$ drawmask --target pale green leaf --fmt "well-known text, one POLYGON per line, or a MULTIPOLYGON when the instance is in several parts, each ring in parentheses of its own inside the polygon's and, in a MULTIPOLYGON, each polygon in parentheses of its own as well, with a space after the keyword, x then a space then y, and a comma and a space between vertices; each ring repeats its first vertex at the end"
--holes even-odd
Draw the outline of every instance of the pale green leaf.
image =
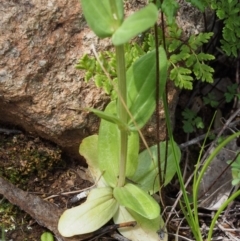
POLYGON ((145 31, 149 28, 152 27, 157 20, 158 15, 158 11, 155 5, 151 3, 145 7, 137 12, 134 13, 127 18, 126 18, 122 24, 116 31, 113 35, 112 37, 112 41, 115 46, 123 44, 127 42, 132 38, 145 31))
POLYGON ((103 188, 97 188, 90 191, 87 201, 80 205, 76 207, 66 210, 60 217, 58 225, 58 229, 61 235, 65 237, 72 237, 70 236, 85 234, 97 230, 111 219, 117 210, 119 205, 112 195, 112 189, 107 187, 103 188))
POLYGON ((49 232, 44 232, 41 236, 41 241, 54 241, 54 239, 53 235, 49 232))
POLYGON ((124 206, 127 208, 132 210, 148 219, 154 219, 159 216, 160 212, 160 208, 158 204, 151 196, 135 185, 128 182, 125 186, 121 187, 115 187, 113 193, 115 198, 116 198, 120 205, 124 206))
POLYGON ((123 1, 115 0, 111 1, 107 0, 102 1, 98 0, 80 0, 81 2, 82 7, 84 15, 90 27, 95 33, 98 36, 102 38, 112 36, 112 35, 121 24, 123 20, 124 13, 123 6, 123 1), (114 2, 116 5, 117 12, 113 12, 111 5, 114 2))
POLYGON ((122 235, 130 240, 135 241, 157 241, 159 240, 164 241, 168 241, 168 239, 167 230, 165 229, 164 237, 163 239, 159 239, 157 232, 159 230, 163 227, 164 227, 164 222, 161 217, 160 214, 157 218, 149 220, 138 214, 128 210, 124 207, 120 206, 118 210, 114 216, 113 215, 114 223, 117 223, 115 224, 123 223, 131 221, 136 221, 137 223, 138 224, 134 227, 130 227, 120 228, 118 230, 122 235))
POLYGON ((79 153, 85 158, 88 165, 88 169, 90 172, 93 179, 93 182, 95 182, 97 187, 104 187, 107 185, 106 184, 103 178, 102 173, 99 168, 98 157, 98 135, 93 135, 83 139, 82 143, 80 144, 79 153))
MULTIPOLYGON (((158 191, 160 187, 159 184, 157 157, 157 146, 155 145, 151 147, 150 146, 150 151, 152 154, 153 160, 148 152, 149 151, 145 150, 139 154, 139 162, 137 170, 131 180, 133 180, 139 187, 147 192, 149 192, 152 194, 158 191)), ((174 158, 173 149, 173 148, 170 142, 168 142, 168 149, 167 166, 164 185, 166 186, 172 179, 176 172, 176 166, 174 158)), ((164 165, 166 149, 166 142, 160 142, 160 153, 161 169, 164 170, 164 165)), ((176 143, 175 144, 174 148, 175 148, 178 160, 177 161, 179 162, 181 158, 181 152, 179 148, 176 143)))
POLYGON ((91 108, 85 108, 88 110, 92 112, 101 118, 105 120, 118 125, 119 129, 121 129, 127 131, 128 131, 128 126, 121 121, 116 115, 107 113, 106 112, 91 108))

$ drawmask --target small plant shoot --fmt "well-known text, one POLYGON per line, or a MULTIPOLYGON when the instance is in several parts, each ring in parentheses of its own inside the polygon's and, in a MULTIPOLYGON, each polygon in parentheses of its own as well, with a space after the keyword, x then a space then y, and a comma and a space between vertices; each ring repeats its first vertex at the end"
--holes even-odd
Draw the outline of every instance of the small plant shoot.
MULTIPOLYGON (((123 20, 123 2, 118 0, 107 1, 91 0, 81 0, 83 11, 89 25, 98 37, 110 37, 116 50, 112 67, 107 69, 112 77, 117 77, 117 86, 116 97, 108 105, 104 111, 88 109, 101 118, 99 134, 85 138, 80 146, 80 154, 85 157, 92 175, 96 183, 96 188, 91 190, 85 202, 79 206, 66 210, 60 218, 58 228, 61 234, 66 237, 84 234, 97 230, 112 218, 116 223, 136 220, 138 226, 127 231, 119 229, 126 238, 131 236, 131 240, 158 240, 157 231, 164 225, 161 215, 160 206, 150 194, 160 191, 160 185, 157 180, 154 185, 151 181, 155 180, 158 174, 156 153, 157 146, 149 148, 154 158, 147 155, 146 151, 139 154, 139 129, 145 126, 155 110, 156 102, 155 95, 158 90, 160 98, 162 98, 167 79, 168 62, 164 48, 159 46, 159 56, 161 60, 159 66, 160 86, 157 91, 155 84, 157 67, 155 60, 156 53, 155 49, 148 52, 141 52, 141 56, 131 61, 127 66, 125 62, 127 55, 124 51, 124 43, 127 47, 127 42, 154 25, 158 16, 158 8, 151 3, 123 20), (143 170, 147 164, 148 168, 143 170)), ((171 180, 176 171, 175 161, 171 156, 171 146, 169 143, 169 151, 167 175, 165 185, 171 180)), ((89 73, 96 71, 96 63, 85 56, 77 67, 88 69, 89 73)), ((160 150, 165 153, 166 146, 163 142, 160 150)), ((178 151, 178 162, 181 155, 178 147, 175 143, 175 147, 178 151)), ((165 158, 163 155, 160 161, 164 162, 165 158)))

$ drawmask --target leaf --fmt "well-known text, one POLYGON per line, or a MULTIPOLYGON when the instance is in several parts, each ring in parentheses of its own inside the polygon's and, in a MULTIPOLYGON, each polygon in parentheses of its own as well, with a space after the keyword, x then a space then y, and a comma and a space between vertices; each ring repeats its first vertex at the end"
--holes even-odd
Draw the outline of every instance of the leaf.
POLYGON ((54 241, 54 239, 53 235, 49 232, 44 232, 41 236, 41 241, 54 241))
POLYGON ((191 70, 188 69, 183 67, 174 67, 170 72, 170 79, 173 80, 174 80, 176 86, 180 88, 190 89, 191 91, 192 87, 192 83, 193 79, 191 75, 190 74, 192 73, 191 70))
POLYGON ((125 206, 125 207, 134 211, 144 217, 148 219, 154 219, 158 217, 160 213, 160 209, 159 205, 151 196, 135 185, 128 182, 125 186, 121 187, 115 187, 113 193, 114 196, 119 203, 120 205, 125 206))
POLYGON ((102 1, 96 0, 81 0, 81 3, 84 15, 90 28, 94 31, 97 36, 103 38, 112 36, 112 35, 121 24, 123 20, 124 14, 123 5, 123 1, 115 0, 113 0, 116 5, 117 12, 113 12, 111 7, 112 1, 106 0, 102 1))
POLYGON ((79 153, 85 158, 88 165, 88 169, 90 172, 97 187, 104 187, 107 185, 106 184, 102 176, 102 173, 99 168, 98 157, 98 135, 93 135, 83 139, 82 143, 80 144, 79 153))
POLYGON ((85 108, 88 110, 92 112, 98 116, 102 119, 103 119, 109 122, 113 123, 117 125, 119 129, 123 130, 128 131, 128 126, 123 122, 115 115, 106 113, 106 112, 91 108, 85 108))
POLYGON ((183 129, 185 133, 192 133, 194 130, 194 126, 193 128, 192 122, 188 121, 183 121, 183 129))
MULTIPOLYGON (((120 136, 120 132, 118 126, 102 119, 101 121, 99 132, 98 145, 98 158, 100 170, 105 173, 103 175, 106 182, 112 187, 116 186, 118 181, 119 169, 120 136)), ((139 146, 139 137, 137 132, 131 132, 128 136, 127 164, 126 169, 126 176, 132 176, 135 171, 137 167, 137 162, 139 146)), ((105 110, 107 114, 116 114, 116 101, 109 103, 105 110)))
POLYGON ((132 228, 132 227, 119 228, 118 231, 125 237, 130 240, 135 241, 155 241, 159 240, 164 241, 168 241, 168 236, 165 228, 165 232, 166 232, 163 239, 159 239, 157 232, 159 230, 164 226, 164 223, 161 216, 159 215, 156 219, 152 219, 150 220, 143 217, 132 211, 128 211, 125 207, 121 206, 120 206, 118 210, 114 216, 113 215, 114 223, 117 223, 115 224, 123 223, 131 221, 136 221, 137 225, 136 226, 132 228))
POLYGON ((65 237, 72 237, 70 236, 85 234, 97 230, 111 219, 117 210, 119 205, 112 195, 112 189, 108 187, 103 188, 98 188, 91 190, 88 196, 87 201, 80 205, 76 207, 66 210, 61 216, 58 225, 58 229, 61 235, 65 237))
MULTIPOLYGON (((152 115, 155 109, 156 97, 156 72, 155 51, 152 51, 140 57, 128 70, 127 73, 127 87, 128 91, 127 100, 127 105, 133 117, 139 128, 142 128, 147 122, 152 115)), ((160 68, 160 87, 159 91, 160 99, 165 88, 167 77, 167 59, 166 54, 162 46, 159 48, 160 68)), ((128 125, 131 130, 137 130, 137 128, 130 118, 128 125)))
POLYGON ((175 20, 176 13, 179 7, 179 5, 176 0, 164 0, 161 7, 163 12, 164 12, 167 18, 168 24, 172 24, 175 20))
POLYGON ((152 2, 145 7, 131 15, 126 19, 124 21, 121 26, 117 29, 115 33, 113 34, 112 39, 113 44, 117 46, 123 44, 127 42, 132 38, 145 31, 149 28, 152 27, 157 20, 158 15, 158 11, 156 7, 152 2))
MULTIPOLYGON (((152 153, 153 159, 152 161, 151 157, 148 152, 149 151, 145 150, 139 154, 139 158, 137 171, 131 179, 133 181, 142 189, 147 192, 149 192, 152 194, 158 191, 159 191, 160 186, 158 181, 159 179, 158 175, 157 154, 157 146, 155 145, 151 147, 150 148, 150 152, 152 153)), ((176 172, 176 167, 173 152, 173 148, 171 144, 169 142, 168 147, 167 168, 166 172, 165 181, 164 185, 166 186, 172 179, 176 172)), ((160 152, 161 168, 163 171, 164 167, 165 154, 166 146, 166 142, 160 142, 160 152)), ((181 158, 181 152, 179 148, 175 142, 175 148, 178 160, 177 161, 179 162, 181 158)))
POLYGON ((205 12, 204 11, 207 6, 207 2, 206 2, 202 0, 187 0, 187 2, 189 2, 194 6, 198 8, 201 12, 205 12))
POLYGON ((201 81, 207 81, 209 83, 213 83, 213 78, 212 74, 214 71, 214 69, 208 65, 203 63, 197 62, 194 64, 193 71, 195 75, 198 80, 201 79, 201 81))

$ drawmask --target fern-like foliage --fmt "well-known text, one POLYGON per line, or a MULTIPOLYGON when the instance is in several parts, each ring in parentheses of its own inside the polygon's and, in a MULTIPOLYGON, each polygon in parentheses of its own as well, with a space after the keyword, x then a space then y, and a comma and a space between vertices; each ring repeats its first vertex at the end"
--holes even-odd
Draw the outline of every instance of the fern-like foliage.
POLYGON ((221 40, 222 48, 228 56, 232 55, 236 57, 238 56, 238 52, 240 48, 240 4, 239 0, 212 0, 211 5, 212 9, 216 10, 216 14, 219 19, 222 20, 224 25, 223 30, 223 39, 221 40))
POLYGON ((197 80, 205 81, 211 83, 213 82, 213 75, 214 70, 206 62, 214 59, 214 55, 207 54, 200 51, 203 44, 208 42, 211 37, 214 33, 201 33, 198 35, 193 35, 185 42, 181 40, 181 30, 175 25, 171 25, 173 26, 169 26, 170 31, 169 32, 169 40, 168 49, 169 53, 174 53, 169 56, 169 62, 171 66, 170 79, 174 81, 176 86, 187 89, 192 89, 193 75, 194 74, 197 80))
MULTIPOLYGON (((102 88, 106 94, 110 95, 111 99, 116 99, 117 95, 113 87, 117 81, 116 64, 116 56, 114 52, 110 51, 105 51, 98 53, 99 61, 100 59, 101 64, 97 61, 94 56, 84 55, 78 62, 75 68, 85 70, 85 81, 88 82, 92 79, 95 83, 97 87, 102 88), (111 79, 109 80, 102 69, 101 65, 102 65, 109 75, 111 79)), ((126 68, 129 68, 135 60, 145 53, 142 47, 136 43, 131 44, 126 44, 125 46, 126 68)))

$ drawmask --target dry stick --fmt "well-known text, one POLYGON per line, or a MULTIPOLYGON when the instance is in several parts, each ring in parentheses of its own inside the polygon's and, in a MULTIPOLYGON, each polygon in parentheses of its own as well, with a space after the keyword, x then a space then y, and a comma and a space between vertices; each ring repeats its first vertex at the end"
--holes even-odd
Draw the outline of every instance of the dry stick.
POLYGON ((92 241, 97 239, 103 235, 107 233, 111 232, 117 229, 127 227, 135 227, 137 223, 136 221, 131 221, 123 223, 115 224, 101 228, 96 231, 92 232, 91 235, 92 236, 93 236, 95 237, 87 241, 92 241))
MULTIPOLYGON (((204 139, 205 139, 205 138, 207 134, 203 134, 203 135, 197 137, 191 140, 186 142, 179 145, 180 149, 183 149, 188 146, 195 144, 204 139)), ((232 127, 236 126, 236 123, 237 125, 240 121, 240 120, 237 120, 227 125, 227 127, 231 128, 232 127)), ((222 130, 222 127, 218 128, 210 132, 210 134, 219 133, 220 130, 222 130)))
POLYGON ((59 208, 55 205, 49 202, 43 200, 39 197, 31 194, 16 187, 8 181, 0 177, 0 193, 13 204, 16 205, 27 213, 41 225, 47 228, 54 233, 54 234, 59 241, 76 241, 76 239, 74 238, 67 239, 67 238, 61 236, 58 230, 58 221, 63 210, 59 208))
MULTIPOLYGON (((237 116, 240 111, 240 107, 226 122, 219 132, 219 133, 216 138, 215 141, 214 140, 207 151, 209 155, 209 153, 211 149, 209 148, 213 148, 216 142, 216 141, 227 127, 228 127, 233 119, 237 116)), ((171 210, 166 220, 166 224, 167 224, 173 212, 177 205, 182 195, 182 190, 180 190, 177 198, 174 204, 173 205, 171 210)), ((189 183, 192 179, 194 175, 194 172, 193 172, 188 179, 184 186, 185 189, 189 183)), ((204 155, 204 156, 200 162, 202 164, 206 158, 207 155, 204 155)), ((205 135, 204 136, 205 138, 205 135)))
POLYGON ((225 130, 236 116, 240 113, 240 107, 238 110, 235 110, 237 111, 233 113, 223 126, 221 130, 219 132, 217 136, 214 141, 213 141, 208 149, 202 158, 200 162, 203 163, 205 159, 206 159, 209 154, 209 153, 214 147, 214 146, 217 142, 218 138, 222 135, 225 130))
MULTIPOLYGON (((239 74, 240 62, 238 57, 237 59, 236 74, 236 82, 238 86, 237 91, 238 95, 240 93, 240 89, 239 82, 240 84, 239 74)), ((239 103, 239 97, 237 96, 235 96, 234 100, 233 109, 237 108, 237 107, 239 103)))
POLYGON ((90 189, 94 188, 98 183, 102 176, 103 176, 104 172, 100 173, 102 174, 97 178, 98 179, 94 181, 96 182, 91 186, 83 189, 73 191, 63 192, 58 194, 52 195, 48 197, 44 198, 44 200, 47 200, 51 198, 57 197, 62 195, 66 195, 79 193, 81 192, 88 191, 90 189))

